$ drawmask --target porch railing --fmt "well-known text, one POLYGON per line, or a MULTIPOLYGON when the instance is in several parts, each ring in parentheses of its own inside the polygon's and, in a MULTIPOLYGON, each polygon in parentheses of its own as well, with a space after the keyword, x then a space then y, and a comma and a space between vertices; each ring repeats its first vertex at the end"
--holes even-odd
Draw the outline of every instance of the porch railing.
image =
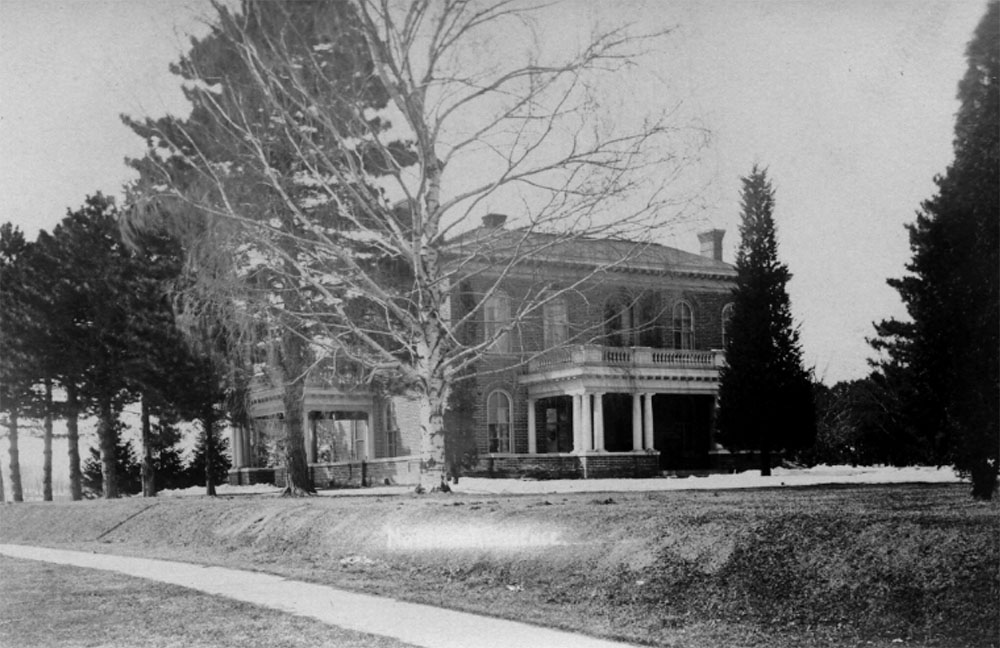
POLYGON ((554 349, 529 363, 529 372, 535 372, 577 366, 603 366, 627 368, 695 368, 714 369, 720 367, 724 360, 724 352, 715 350, 686 350, 656 349, 648 347, 610 347, 598 345, 580 345, 554 349))

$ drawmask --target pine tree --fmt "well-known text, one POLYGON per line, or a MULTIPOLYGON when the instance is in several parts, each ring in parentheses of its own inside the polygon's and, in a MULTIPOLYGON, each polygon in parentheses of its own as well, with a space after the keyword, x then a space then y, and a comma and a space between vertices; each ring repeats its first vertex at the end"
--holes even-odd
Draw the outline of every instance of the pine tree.
POLYGON ((923 203, 915 222, 908 226, 913 257, 906 267, 911 274, 888 282, 900 293, 911 321, 886 320, 878 324, 873 346, 887 354, 879 369, 886 375, 897 375, 898 394, 911 426, 934 448, 936 461, 954 465, 960 472, 971 476, 973 497, 990 500, 996 490, 1000 447, 1000 360, 997 353, 1000 346, 1000 184, 1000 85, 1000 5, 992 1, 967 48, 968 69, 957 90, 961 104, 955 126, 955 159, 943 177, 936 178, 938 194, 923 203))
POLYGON ((771 452, 809 447, 815 438, 815 412, 810 378, 802 363, 798 329, 794 326, 786 285, 791 275, 786 265, 778 261, 775 227, 773 218, 774 192, 764 170, 755 165, 748 177, 743 178, 741 240, 736 262, 737 276, 733 297, 732 333, 727 342, 725 367, 721 370, 720 405, 718 423, 722 443, 732 449, 759 450, 761 475, 770 475, 771 452))

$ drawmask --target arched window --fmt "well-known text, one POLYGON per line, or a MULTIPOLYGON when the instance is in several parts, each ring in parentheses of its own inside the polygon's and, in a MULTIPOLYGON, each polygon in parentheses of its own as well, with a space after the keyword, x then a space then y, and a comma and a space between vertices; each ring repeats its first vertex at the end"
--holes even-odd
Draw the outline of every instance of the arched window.
POLYGON ((731 331, 731 322, 733 315, 734 307, 734 303, 728 303, 723 308, 721 314, 722 346, 725 348, 730 337, 731 331))
POLYGON ((675 349, 684 349, 688 350, 694 348, 694 328, 693 313, 690 305, 685 302, 677 302, 674 307, 673 312, 673 345, 675 349))
POLYGON ((507 393, 498 390, 490 393, 487 400, 487 416, 489 452, 493 453, 506 452, 511 452, 511 421, 512 417, 511 400, 507 393))
POLYGON ((483 311, 485 340, 494 340, 489 349, 492 353, 510 353, 509 331, 504 330, 510 325, 510 299, 503 291, 497 291, 486 300, 483 311))
POLYGON ((565 298, 557 297, 543 305, 543 333, 544 345, 546 349, 557 347, 565 343, 569 338, 567 308, 565 298))

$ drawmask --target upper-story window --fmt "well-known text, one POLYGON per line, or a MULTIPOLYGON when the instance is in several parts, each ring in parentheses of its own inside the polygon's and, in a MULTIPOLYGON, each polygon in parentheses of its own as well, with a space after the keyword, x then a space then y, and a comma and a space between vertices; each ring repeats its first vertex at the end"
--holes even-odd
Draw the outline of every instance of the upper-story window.
POLYGON ((488 350, 495 353, 510 353, 510 337, 507 329, 510 325, 510 300, 506 293, 498 290, 486 300, 483 310, 485 340, 494 340, 488 350))
POLYGON ((693 313, 690 305, 685 302, 679 302, 674 305, 673 312, 673 345, 675 349, 694 349, 694 326, 693 313))
POLYGON ((625 294, 610 298, 606 303, 604 317, 606 338, 608 346, 632 346, 635 342, 635 325, 636 305, 630 297, 625 294))
POLYGON ((493 453, 504 452, 511 452, 511 399, 505 392, 497 390, 490 393, 487 400, 487 417, 489 452, 493 453))
POLYGON ((734 304, 728 303, 723 308, 721 314, 722 344, 725 349, 731 334, 731 323, 733 316, 734 308, 734 304))
POLYGON ((543 333, 545 349, 554 348, 566 343, 569 336, 568 315, 566 302, 563 297, 556 297, 543 305, 543 322, 544 326, 543 333))

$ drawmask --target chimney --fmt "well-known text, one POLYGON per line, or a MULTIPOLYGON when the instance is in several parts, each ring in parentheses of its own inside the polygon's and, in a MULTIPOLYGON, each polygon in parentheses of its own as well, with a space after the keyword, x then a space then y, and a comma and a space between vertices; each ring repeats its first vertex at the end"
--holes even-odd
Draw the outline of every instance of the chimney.
POLYGON ((483 218, 483 226, 488 229, 499 229, 503 228, 507 217, 505 214, 495 213, 488 213, 483 218))
POLYGON ((723 249, 722 244, 725 233, 725 230, 719 229, 715 229, 699 233, 698 238, 701 245, 701 255, 719 261, 723 261, 723 249))

